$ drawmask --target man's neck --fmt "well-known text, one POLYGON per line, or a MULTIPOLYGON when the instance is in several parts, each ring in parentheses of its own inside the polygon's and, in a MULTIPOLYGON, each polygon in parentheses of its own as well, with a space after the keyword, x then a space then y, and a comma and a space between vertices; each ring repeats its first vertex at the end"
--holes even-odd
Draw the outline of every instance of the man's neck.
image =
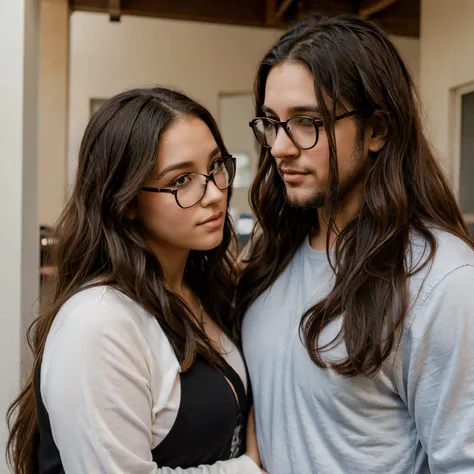
MULTIPOLYGON (((329 245, 329 250, 334 247, 336 239, 336 234, 333 230, 329 231, 329 215, 328 210, 323 207, 318 209, 318 227, 311 237, 310 244, 313 249, 319 251, 326 251, 327 245, 329 245), (326 240, 329 233, 329 244, 326 240)), ((355 216, 360 207, 361 199, 353 196, 346 198, 340 205, 337 213, 335 217, 335 222, 336 228, 340 230, 344 228, 351 218, 355 216)))

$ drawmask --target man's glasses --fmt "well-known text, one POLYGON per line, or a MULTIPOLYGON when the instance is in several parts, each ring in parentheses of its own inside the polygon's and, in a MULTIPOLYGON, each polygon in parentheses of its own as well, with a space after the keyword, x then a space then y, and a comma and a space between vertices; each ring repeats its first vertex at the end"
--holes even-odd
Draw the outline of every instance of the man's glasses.
POLYGON ((199 173, 189 173, 181 175, 176 181, 174 187, 168 188, 142 187, 142 191, 161 193, 169 193, 174 194, 178 206, 184 209, 192 207, 200 201, 205 194, 209 180, 212 180, 215 185, 222 191, 226 190, 232 185, 235 175, 236 165, 235 158, 229 155, 217 160, 213 162, 211 172, 207 175, 199 173))
MULTIPOLYGON (((275 142, 280 127, 282 127, 294 145, 303 150, 307 150, 312 148, 317 144, 319 137, 319 129, 323 124, 323 120, 314 118, 309 116, 294 116, 285 122, 266 117, 259 117, 252 120, 249 125, 253 130, 255 136, 260 145, 266 148, 272 148, 275 142)), ((334 121, 355 115, 356 111, 351 111, 334 117, 334 121)))

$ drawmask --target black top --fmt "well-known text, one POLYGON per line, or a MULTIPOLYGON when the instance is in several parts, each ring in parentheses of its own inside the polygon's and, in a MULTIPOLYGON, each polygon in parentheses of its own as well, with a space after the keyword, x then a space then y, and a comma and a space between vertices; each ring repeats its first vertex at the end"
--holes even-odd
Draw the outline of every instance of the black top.
MULTIPOLYGON (((240 456, 245 452, 245 438, 247 418, 251 402, 238 373, 221 357, 222 366, 218 368, 211 366, 202 356, 198 356, 190 369, 185 373, 180 374, 181 390, 181 399, 176 421, 165 439, 151 453, 158 467, 181 468, 197 467, 202 464, 210 464, 240 456)), ((36 397, 38 404, 38 433, 37 456, 40 474, 61 474, 65 472, 62 466, 59 452, 53 438, 48 414, 41 399, 40 388, 40 379, 39 374, 36 381, 36 397)))

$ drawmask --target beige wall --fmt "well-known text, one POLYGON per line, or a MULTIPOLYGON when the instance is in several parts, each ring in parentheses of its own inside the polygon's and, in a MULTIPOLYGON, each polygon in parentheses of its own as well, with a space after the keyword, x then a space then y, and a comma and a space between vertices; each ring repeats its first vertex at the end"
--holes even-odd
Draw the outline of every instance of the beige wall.
POLYGON ((420 40, 415 38, 404 37, 398 36, 392 36, 391 38, 396 47, 412 74, 416 85, 419 87, 420 73, 420 40))
POLYGON ((458 88, 474 82, 474 0, 422 0, 421 39, 421 57, 420 80, 423 101, 427 119, 427 129, 432 142, 439 154, 452 181, 456 174, 456 165, 457 159, 454 152, 455 139, 454 122, 455 117, 454 104, 454 91, 458 88))
MULTIPOLYGON (((248 156, 250 163, 250 171, 253 176, 258 164, 258 153, 256 144, 251 130, 247 125, 255 116, 253 96, 251 92, 247 93, 220 97, 218 114, 220 129, 229 152, 230 153, 237 156, 237 163, 239 164, 238 154, 244 154, 248 156)), ((248 187, 238 187, 235 180, 231 204, 234 217, 238 217, 242 213, 251 213, 250 206, 248 200, 248 187)))
POLYGON ((39 220, 41 224, 50 225, 54 224, 64 205, 67 183, 67 120, 69 56, 69 11, 68 0, 41 0, 41 64, 40 87, 39 158, 39 220))
POLYGON ((217 115, 219 103, 218 91, 234 91, 251 90, 257 64, 266 50, 281 33, 277 30, 133 17, 122 17, 121 23, 110 23, 107 15, 75 12, 71 18, 70 89, 69 130, 69 154, 70 176, 73 175, 77 153, 82 135, 89 118, 89 98, 106 98, 127 88, 141 85, 158 84, 178 88, 208 107, 213 114, 217 115))

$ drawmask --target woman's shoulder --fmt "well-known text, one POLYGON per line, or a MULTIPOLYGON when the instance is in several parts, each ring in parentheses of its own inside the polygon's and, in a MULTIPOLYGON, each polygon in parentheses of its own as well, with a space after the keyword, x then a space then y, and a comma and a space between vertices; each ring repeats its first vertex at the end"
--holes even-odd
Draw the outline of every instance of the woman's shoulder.
POLYGON ((58 312, 55 319, 55 324, 58 328, 66 323, 73 323, 85 326, 92 326, 97 328, 110 325, 117 329, 126 329, 132 326, 136 326, 144 330, 150 329, 150 326, 159 326, 156 320, 151 316, 138 304, 119 290, 109 286, 99 285, 85 288, 81 290, 69 298, 62 306, 58 312))
POLYGON ((50 329, 45 351, 53 347, 66 351, 65 345, 70 341, 74 340, 75 347, 78 341, 82 341, 92 352, 101 350, 111 345, 123 347, 127 352, 137 350, 152 363, 154 361, 168 365, 176 365, 177 361, 168 339, 155 317, 151 315, 138 304, 119 290, 108 286, 100 285, 83 289, 68 299, 59 310, 50 329))

